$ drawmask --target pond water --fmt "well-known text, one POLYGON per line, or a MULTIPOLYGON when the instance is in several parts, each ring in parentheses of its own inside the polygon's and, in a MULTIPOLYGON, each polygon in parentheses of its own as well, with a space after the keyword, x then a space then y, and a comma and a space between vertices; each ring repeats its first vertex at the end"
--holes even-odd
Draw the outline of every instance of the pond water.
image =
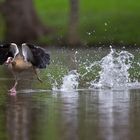
POLYGON ((43 83, 39 83, 31 72, 22 73, 17 90, 17 96, 12 96, 8 94, 8 89, 14 84, 14 80, 10 73, 6 69, 5 67, 1 66, 0 71, 0 135, 0 139, 5 140, 81 140, 122 140, 120 139, 129 140, 140 140, 140 133, 140 82, 139 84, 140 76, 140 53, 139 49, 127 49, 123 48, 115 49, 111 46, 107 48, 75 49, 57 49, 55 48, 49 49, 51 56, 51 63, 46 70, 43 70, 39 73, 41 78, 43 79, 43 83))

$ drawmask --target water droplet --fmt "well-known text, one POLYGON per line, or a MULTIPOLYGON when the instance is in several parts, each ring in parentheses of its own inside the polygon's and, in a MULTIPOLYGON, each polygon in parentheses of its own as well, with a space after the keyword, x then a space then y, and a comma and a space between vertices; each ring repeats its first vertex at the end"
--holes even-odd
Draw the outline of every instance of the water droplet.
POLYGON ((108 25, 106 21, 104 24, 106 27, 108 25))
POLYGON ((87 32, 87 33, 90 37, 91 33, 91 32, 87 32))

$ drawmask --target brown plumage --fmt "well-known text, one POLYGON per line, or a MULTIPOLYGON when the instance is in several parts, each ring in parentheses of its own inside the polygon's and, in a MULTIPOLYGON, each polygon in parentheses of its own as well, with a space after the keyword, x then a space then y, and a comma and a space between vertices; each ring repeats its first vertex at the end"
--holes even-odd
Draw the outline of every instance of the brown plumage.
POLYGON ((0 45, 0 65, 4 64, 8 65, 8 66, 12 71, 15 77, 15 83, 13 87, 13 88, 10 89, 11 94, 15 95, 16 93, 16 87, 18 83, 17 75, 21 72, 26 70, 32 68, 37 76, 37 78, 40 82, 42 81, 39 77, 36 70, 37 68, 41 69, 46 68, 47 64, 48 66, 50 62, 50 56, 49 54, 45 52, 45 50, 40 47, 32 45, 33 44, 25 44, 27 43, 22 44, 22 46, 20 50, 15 43, 11 43, 11 44, 0 45))

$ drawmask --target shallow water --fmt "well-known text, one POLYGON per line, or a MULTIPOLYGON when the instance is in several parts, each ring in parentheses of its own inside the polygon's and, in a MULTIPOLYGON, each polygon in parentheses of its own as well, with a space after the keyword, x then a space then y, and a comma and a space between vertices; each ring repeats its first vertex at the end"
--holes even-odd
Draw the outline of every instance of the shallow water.
POLYGON ((77 140, 115 140, 119 139, 130 140, 140 140, 139 130, 140 132, 140 95, 139 72, 139 49, 131 50, 127 50, 126 54, 131 53, 135 58, 129 58, 130 62, 122 63, 125 61, 120 61, 121 56, 117 55, 125 49, 116 50, 115 57, 110 55, 112 49, 108 48, 104 49, 100 48, 99 49, 95 48, 90 50, 86 49, 73 50, 59 49, 50 49, 52 62, 46 71, 41 71, 40 75, 44 82, 40 84, 30 72, 22 75, 17 88, 18 96, 10 96, 7 91, 14 83, 12 76, 1 66, 0 71, 1 76, 0 81, 0 139, 4 140, 8 139, 13 140, 77 140), (108 57, 109 55, 109 62, 104 66, 103 60, 108 57), (109 78, 110 82, 109 87, 107 84, 105 78, 109 78), (117 77, 111 76, 116 74, 120 75, 117 77), (107 72, 111 70, 111 75, 107 72))

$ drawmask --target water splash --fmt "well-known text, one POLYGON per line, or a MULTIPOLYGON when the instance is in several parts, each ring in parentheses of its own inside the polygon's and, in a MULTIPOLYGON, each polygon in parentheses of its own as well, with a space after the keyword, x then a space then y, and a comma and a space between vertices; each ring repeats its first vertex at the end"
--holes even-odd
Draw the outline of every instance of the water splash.
POLYGON ((64 76, 63 78, 63 82, 60 89, 62 91, 70 91, 74 90, 78 88, 79 83, 78 79, 79 81, 79 75, 77 71, 75 70, 73 70, 69 72, 68 75, 64 76))
POLYGON ((56 80, 55 81, 52 85, 52 90, 55 91, 69 91, 67 92, 72 91, 73 91, 77 89, 78 89, 79 83, 79 72, 78 74, 77 70, 72 70, 68 72, 68 74, 63 77, 62 78, 62 83, 60 86, 56 80))
POLYGON ((91 88, 108 88, 127 87, 127 85, 130 81, 129 74, 128 70, 130 69, 132 62, 134 58, 134 56, 130 53, 127 51, 122 50, 121 52, 118 52, 110 46, 111 51, 110 52, 110 53, 101 59, 100 63, 101 71, 99 72, 99 76, 98 80, 91 81, 90 89, 91 88))
POLYGON ((89 89, 93 90, 96 88, 103 88, 115 89, 115 90, 119 89, 130 88, 129 89, 134 87, 139 88, 140 88, 140 84, 138 80, 140 78, 140 74, 139 59, 135 57, 129 52, 123 49, 124 50, 117 50, 113 49, 110 45, 110 51, 107 55, 107 52, 101 49, 96 49, 92 51, 83 52, 83 50, 76 50, 72 55, 70 60, 68 59, 73 67, 69 67, 68 65, 65 65, 65 60, 61 61, 62 62, 61 66, 60 64, 56 66, 58 59, 56 59, 55 65, 51 67, 53 67, 50 71, 48 75, 51 89, 54 91, 73 91, 81 89, 89 89), (103 51, 101 56, 99 52, 103 51), (74 70, 68 71, 70 70, 68 69, 76 69, 74 70))

